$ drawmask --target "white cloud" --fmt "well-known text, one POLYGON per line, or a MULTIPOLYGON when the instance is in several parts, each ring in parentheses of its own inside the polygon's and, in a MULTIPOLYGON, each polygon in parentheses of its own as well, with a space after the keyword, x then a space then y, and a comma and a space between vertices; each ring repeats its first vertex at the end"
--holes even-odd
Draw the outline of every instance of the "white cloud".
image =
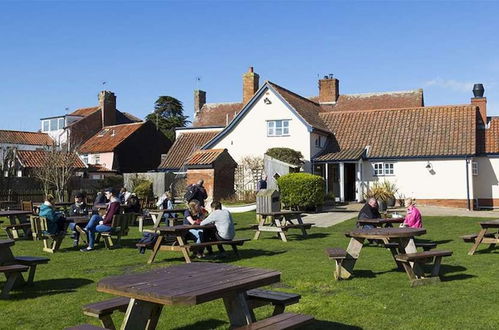
POLYGON ((424 85, 429 87, 430 86, 434 86, 460 92, 470 92, 472 89, 474 84, 473 82, 469 82, 459 81, 451 79, 446 80, 441 78, 435 78, 435 79, 428 81, 425 82, 424 85))

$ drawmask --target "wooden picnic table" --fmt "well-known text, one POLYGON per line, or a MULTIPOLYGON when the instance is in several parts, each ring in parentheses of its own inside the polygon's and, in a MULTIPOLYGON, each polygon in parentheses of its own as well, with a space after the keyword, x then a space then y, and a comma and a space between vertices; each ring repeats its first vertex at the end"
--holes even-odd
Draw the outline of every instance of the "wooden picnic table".
POLYGON ((260 216, 259 222, 254 236, 254 240, 257 240, 259 238, 262 231, 269 232, 274 232, 278 234, 282 241, 287 242, 287 238, 285 232, 289 229, 301 229, 303 237, 306 238, 307 234, 306 229, 310 229, 313 223, 304 224, 301 217, 302 212, 299 211, 284 210, 277 212, 271 212, 259 213, 256 215, 260 216), (292 223, 295 218, 298 223, 292 223))
MULTIPOLYGON (((173 213, 182 215, 180 217, 174 218, 168 217, 168 226, 172 226, 179 225, 183 220, 183 216, 186 209, 184 208, 182 209, 167 209, 149 210, 149 214, 153 222, 153 227, 152 232, 156 232, 158 228, 161 224, 161 219, 165 213, 169 214, 173 213)), ((139 220, 139 231, 143 233, 143 222, 144 218, 142 216, 139 220)))
POLYGON ((185 238, 187 232, 191 229, 214 230, 217 228, 213 225, 207 225, 203 226, 199 225, 178 225, 176 226, 159 226, 157 230, 159 235, 156 242, 154 246, 150 257, 147 263, 149 264, 153 263, 156 256, 159 251, 173 251, 182 252, 186 263, 192 263, 189 255, 190 245, 186 243, 185 238))
POLYGON ((372 225, 376 227, 393 227, 393 225, 391 224, 398 223, 403 223, 405 218, 403 217, 398 217, 396 218, 388 218, 368 219, 358 219, 357 221, 359 225, 372 225))
MULTIPOLYGON (((222 298, 232 327, 242 326, 252 323, 252 314, 247 301, 246 291, 279 282, 281 273, 273 270, 237 266, 219 263, 196 263, 171 266, 141 273, 109 277, 102 280, 97 284, 97 291, 131 298, 125 316, 121 329, 125 330, 148 329, 155 329, 164 305, 179 305, 192 306, 222 298)), ((171 317, 182 317, 182 315, 172 315, 171 317)))
MULTIPOLYGON (((347 279, 351 277, 356 262, 359 257, 365 239, 381 240, 386 241, 393 241, 398 242, 400 253, 416 253, 417 251, 413 237, 422 235, 426 233, 425 228, 388 228, 359 229, 353 230, 345 233, 345 237, 350 237, 350 241, 347 250, 347 258, 342 263, 340 273, 340 278, 347 279)), ((422 272, 418 269, 415 269, 415 272, 422 272)), ((411 266, 418 267, 413 264, 411 266)))
MULTIPOLYGON (((491 220, 487 221, 479 222, 481 229, 474 239, 474 243, 470 250, 469 249, 468 255, 473 255, 477 249, 480 244, 490 244, 491 248, 498 244, 499 244, 499 220, 491 220), (490 230, 494 231, 496 233, 486 233, 490 230)), ((473 236, 475 235, 470 235, 473 236)))
POLYGON ((24 234, 24 238, 28 238, 31 225, 28 219, 27 220, 27 215, 33 214, 31 211, 15 210, 9 210, 5 211, 0 211, 0 217, 5 217, 9 218, 10 224, 4 227, 7 234, 10 239, 19 239, 19 229, 23 230, 24 234))
POLYGON ((7 207, 7 209, 14 205, 14 206, 20 204, 16 201, 9 201, 3 200, 5 201, 0 201, 0 210, 2 209, 6 209, 7 207))

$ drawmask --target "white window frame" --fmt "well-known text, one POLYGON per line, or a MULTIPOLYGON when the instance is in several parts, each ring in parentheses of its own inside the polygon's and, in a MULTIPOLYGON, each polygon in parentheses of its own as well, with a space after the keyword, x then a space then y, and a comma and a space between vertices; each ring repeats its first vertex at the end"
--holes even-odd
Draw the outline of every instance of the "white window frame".
POLYGON ((58 128, 59 130, 64 129, 65 123, 65 122, 64 118, 58 118, 58 128))
POLYGON ((87 165, 88 165, 89 157, 89 155, 87 154, 83 154, 82 157, 82 161, 87 165))
POLYGON ((478 162, 473 162, 475 161, 471 162, 472 166, 472 174, 473 176, 477 176, 479 173, 479 171, 478 162))
POLYGON ((50 130, 50 120, 42 120, 42 132, 49 132, 50 130), (44 126, 46 125, 47 127, 44 126))
POLYGON ((373 176, 379 177, 382 176, 394 176, 395 174, 394 168, 394 163, 392 162, 377 162, 372 164, 373 168, 373 176))
POLYGON ((289 124, 290 120, 288 119, 283 119, 281 120, 268 120, 267 123, 267 136, 272 137, 289 136, 289 124))
POLYGON ((94 163, 96 164, 100 164, 101 159, 100 158, 100 154, 95 154, 94 157, 94 163))

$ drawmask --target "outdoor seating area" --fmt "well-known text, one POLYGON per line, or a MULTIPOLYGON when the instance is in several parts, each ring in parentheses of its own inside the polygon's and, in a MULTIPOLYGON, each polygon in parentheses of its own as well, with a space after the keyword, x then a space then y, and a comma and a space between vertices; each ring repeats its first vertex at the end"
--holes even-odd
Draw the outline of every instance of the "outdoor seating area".
POLYGON ((307 234, 306 230, 311 228, 314 224, 312 223, 303 223, 301 216, 303 212, 286 210, 281 211, 267 212, 263 212, 256 214, 259 220, 253 240, 258 240, 262 232, 272 232, 277 234, 283 242, 287 242, 286 232, 290 229, 297 229, 301 230, 303 238, 307 238, 307 234), (296 223, 292 222, 296 219, 296 223))

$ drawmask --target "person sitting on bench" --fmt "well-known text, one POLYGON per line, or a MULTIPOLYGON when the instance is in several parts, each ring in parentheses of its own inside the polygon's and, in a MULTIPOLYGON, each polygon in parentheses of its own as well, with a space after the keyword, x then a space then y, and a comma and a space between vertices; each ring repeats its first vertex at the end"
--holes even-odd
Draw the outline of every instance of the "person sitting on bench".
MULTIPOLYGON (((359 221, 361 219, 376 219, 381 218, 381 216, 378 209, 378 205, 376 199, 372 197, 368 199, 366 203, 359 212, 358 217, 359 221)), ((375 227, 374 226, 370 224, 367 224, 362 226, 362 228, 370 229, 375 227)), ((360 227, 359 223, 357 223, 357 227, 360 227)))
MULTIPOLYGON (((192 199, 188 204, 188 209, 184 213, 184 218, 183 225, 199 225, 206 215, 207 211, 201 206, 199 201, 192 199)), ((189 229, 188 233, 186 238, 194 240, 198 244, 203 241, 202 234, 203 236, 203 229, 189 229)), ((203 252, 203 248, 196 251, 196 258, 204 258, 203 252)), ((210 254, 211 252, 211 247, 207 247, 210 254)))
POLYGON ((107 206, 106 212, 103 218, 97 214, 93 214, 84 230, 87 233, 89 246, 80 250, 80 251, 85 252, 91 251, 94 249, 95 237, 95 232, 106 232, 110 231, 114 215, 119 214, 120 206, 120 201, 116 196, 117 194, 115 188, 106 188, 105 191, 106 198, 111 202, 107 206))
POLYGON ((422 219, 420 211, 415 207, 415 203, 413 199, 412 198, 409 198, 405 199, 405 204, 407 208, 407 213, 405 217, 404 222, 399 226, 401 227, 422 228, 422 219))
POLYGON ((56 235, 65 232, 66 228, 65 227, 65 218, 63 213, 56 212, 54 208, 54 197, 50 194, 48 194, 45 199, 44 203, 40 207, 39 216, 47 218, 47 231, 49 234, 56 235))
MULTIPOLYGON (((71 205, 70 209, 69 210, 69 215, 72 216, 87 216, 90 211, 89 207, 88 206, 85 201, 85 196, 82 192, 77 192, 74 197, 74 199, 75 203, 71 205)), ((75 223, 71 223, 70 222, 69 227, 73 232, 73 237, 74 241, 73 243, 73 247, 77 247, 80 235, 78 231, 75 229, 76 225, 75 223)))
MULTIPOLYGON (((222 204, 218 201, 214 201, 211 203, 211 207, 214 211, 205 219, 201 223, 201 225, 215 224, 216 229, 215 236, 217 241, 232 241, 235 236, 235 231, 232 216, 228 210, 222 210, 222 204)), ((218 249, 222 255, 226 253, 222 245, 218 245, 218 249)))

